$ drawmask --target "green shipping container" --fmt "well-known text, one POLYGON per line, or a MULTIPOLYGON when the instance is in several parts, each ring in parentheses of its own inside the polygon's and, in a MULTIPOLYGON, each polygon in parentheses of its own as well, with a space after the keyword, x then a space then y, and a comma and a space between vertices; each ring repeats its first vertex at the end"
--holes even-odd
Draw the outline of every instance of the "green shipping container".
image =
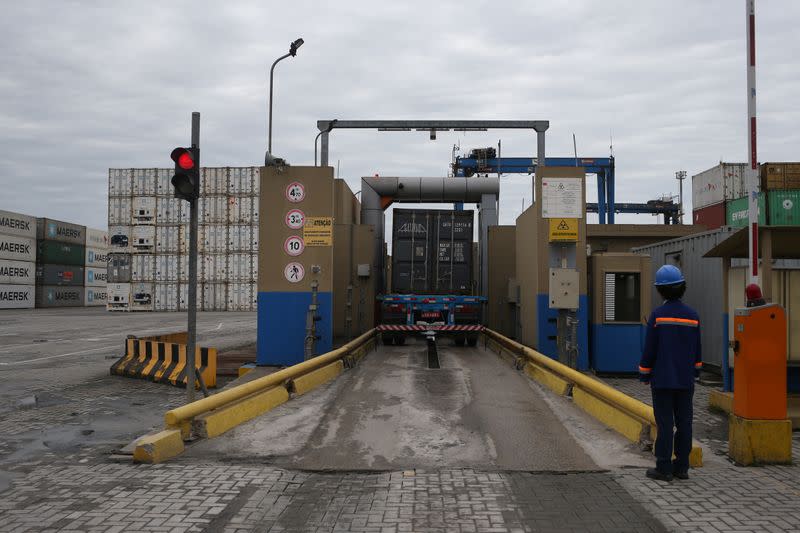
POLYGON ((37 262, 41 264, 52 264, 78 266, 83 266, 85 261, 85 246, 81 245, 65 243, 59 241, 41 240, 37 242, 37 262))
MULTIPOLYGON (((749 218, 749 211, 748 198, 746 197, 727 202, 726 207, 726 225, 736 227, 747 227, 749 218)), ((759 193, 758 200, 758 217, 760 225, 766 225, 766 218, 765 199, 763 193, 759 193)))
POLYGON ((769 215, 770 225, 781 226, 800 226, 800 190, 777 190, 768 192, 769 215))

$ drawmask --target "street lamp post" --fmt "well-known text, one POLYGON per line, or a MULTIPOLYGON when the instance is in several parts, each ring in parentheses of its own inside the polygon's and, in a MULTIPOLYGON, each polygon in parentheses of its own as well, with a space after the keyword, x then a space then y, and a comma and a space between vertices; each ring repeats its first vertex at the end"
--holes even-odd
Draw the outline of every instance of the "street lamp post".
POLYGON ((291 56, 296 56, 297 51, 304 42, 303 38, 298 38, 290 44, 289 52, 275 60, 271 67, 270 72, 269 101, 268 126, 268 146, 265 158, 265 165, 269 165, 272 152, 272 114, 273 92, 273 80, 274 70, 279 61, 291 56))

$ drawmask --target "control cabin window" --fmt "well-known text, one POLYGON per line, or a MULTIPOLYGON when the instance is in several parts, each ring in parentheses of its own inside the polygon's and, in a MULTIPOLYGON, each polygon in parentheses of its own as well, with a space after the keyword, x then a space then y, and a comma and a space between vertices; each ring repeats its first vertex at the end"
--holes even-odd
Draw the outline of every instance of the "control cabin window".
POLYGON ((640 273, 618 272, 606 272, 605 277, 605 303, 604 316, 605 322, 641 322, 640 273))

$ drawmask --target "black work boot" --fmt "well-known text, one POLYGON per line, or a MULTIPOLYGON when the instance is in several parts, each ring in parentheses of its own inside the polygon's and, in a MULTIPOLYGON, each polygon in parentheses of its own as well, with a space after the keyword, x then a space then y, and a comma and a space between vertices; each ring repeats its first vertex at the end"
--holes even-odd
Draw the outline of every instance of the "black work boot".
POLYGON ((688 470, 673 470, 672 475, 676 478, 682 480, 688 480, 689 478, 688 470))
POLYGON ((662 472, 655 468, 651 468, 647 470, 646 475, 649 478, 656 480, 669 482, 673 480, 673 475, 670 473, 666 473, 662 472))

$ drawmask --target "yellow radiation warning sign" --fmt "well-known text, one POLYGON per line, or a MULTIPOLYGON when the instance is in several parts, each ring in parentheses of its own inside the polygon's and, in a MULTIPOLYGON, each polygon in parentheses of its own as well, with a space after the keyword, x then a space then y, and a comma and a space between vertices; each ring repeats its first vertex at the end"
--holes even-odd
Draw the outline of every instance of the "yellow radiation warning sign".
POLYGON ((308 217, 303 228, 303 239, 306 247, 332 246, 333 236, 333 217, 308 217))
POLYGON ((576 242, 578 241, 578 235, 579 219, 573 218, 549 218, 549 241, 576 242))

